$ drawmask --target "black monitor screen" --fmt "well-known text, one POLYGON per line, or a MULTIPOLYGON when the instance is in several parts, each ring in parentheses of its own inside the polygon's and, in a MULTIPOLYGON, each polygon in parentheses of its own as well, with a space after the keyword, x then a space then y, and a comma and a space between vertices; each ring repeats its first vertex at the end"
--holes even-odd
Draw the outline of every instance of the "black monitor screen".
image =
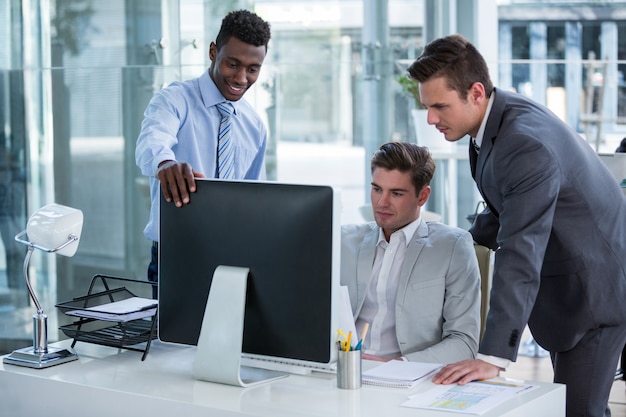
POLYGON ((321 363, 330 363, 334 338, 332 298, 335 287, 338 283, 338 250, 339 234, 337 202, 331 187, 263 182, 206 180, 197 180, 197 191, 191 195, 190 203, 179 208, 160 197, 159 282, 159 315, 158 324, 159 340, 188 345, 197 344, 213 274, 218 265, 250 268, 246 298, 242 353, 321 363))

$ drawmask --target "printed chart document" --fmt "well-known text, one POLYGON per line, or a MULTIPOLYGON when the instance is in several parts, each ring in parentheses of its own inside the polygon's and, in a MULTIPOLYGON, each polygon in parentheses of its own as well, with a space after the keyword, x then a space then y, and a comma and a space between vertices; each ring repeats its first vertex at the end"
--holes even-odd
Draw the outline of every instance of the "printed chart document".
POLYGON ((538 386, 496 379, 471 382, 465 385, 438 385, 424 392, 413 395, 401 406, 414 408, 456 412, 460 413, 480 415, 502 403, 522 393, 538 388, 538 386))
POLYGON ((65 314, 79 317, 92 318, 108 321, 124 322, 153 316, 156 312, 158 302, 157 300, 138 297, 131 297, 123 300, 86 308, 69 311, 65 314))
POLYGON ((440 364, 413 362, 407 362, 396 360, 391 360, 368 370, 362 372, 362 382, 365 384, 390 387, 403 388, 411 388, 428 377, 432 376, 443 366, 440 364))

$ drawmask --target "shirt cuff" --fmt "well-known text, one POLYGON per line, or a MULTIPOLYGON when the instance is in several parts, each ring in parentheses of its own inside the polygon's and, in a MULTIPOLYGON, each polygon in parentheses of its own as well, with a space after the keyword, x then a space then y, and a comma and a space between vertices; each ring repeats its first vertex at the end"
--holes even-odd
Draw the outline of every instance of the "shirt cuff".
POLYGON ((175 156, 172 154, 167 154, 163 153, 155 157, 153 161, 154 165, 154 177, 156 177, 158 172, 161 167, 158 166, 165 161, 176 161, 175 156))
POLYGON ((507 359, 496 357, 497 356, 486 355, 478 353, 477 358, 478 359, 498 367, 504 370, 510 365, 511 361, 507 359))
POLYGON ((176 160, 164 160, 166 161, 162 161, 160 166, 157 167, 156 175, 158 176, 159 171, 166 169, 178 163, 177 162, 176 160))

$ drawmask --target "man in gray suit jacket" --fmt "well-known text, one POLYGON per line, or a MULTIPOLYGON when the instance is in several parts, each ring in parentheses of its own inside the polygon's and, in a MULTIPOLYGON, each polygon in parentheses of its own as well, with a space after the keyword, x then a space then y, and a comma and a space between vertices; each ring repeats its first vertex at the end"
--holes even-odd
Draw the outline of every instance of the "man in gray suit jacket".
POLYGON ((420 218, 420 209, 427 201, 430 194, 430 183, 435 170, 435 164, 427 148, 408 143, 392 142, 381 146, 371 159, 372 178, 371 199, 375 222, 342 226, 341 282, 348 287, 358 333, 368 324, 369 330, 363 344, 363 358, 373 360, 401 359, 424 362, 445 363, 474 358, 478 347, 480 319, 480 275, 472 239, 468 231, 438 223, 427 223, 420 218))
POLYGON ((448 141, 456 141, 467 135, 471 135, 470 162, 473 177, 488 207, 477 217, 470 231, 475 241, 496 250, 490 308, 477 360, 460 362, 444 368, 433 380, 437 383, 465 383, 471 380, 494 377, 516 359, 520 336, 527 322, 536 341, 552 354, 554 381, 567 384, 567 416, 609 416, 608 399, 620 353, 626 339, 626 210, 626 200, 614 178, 593 150, 580 136, 546 108, 522 96, 493 87, 485 61, 473 45, 457 34, 432 41, 409 69, 409 75, 420 83, 421 100, 429 108, 428 121, 439 129, 448 141))

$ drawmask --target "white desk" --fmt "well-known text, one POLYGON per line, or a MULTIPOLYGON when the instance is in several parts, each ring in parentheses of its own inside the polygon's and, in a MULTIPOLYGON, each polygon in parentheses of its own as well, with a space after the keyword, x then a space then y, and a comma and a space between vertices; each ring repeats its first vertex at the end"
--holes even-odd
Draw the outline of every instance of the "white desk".
MULTIPOLYGON (((191 368, 196 349, 192 347, 172 346, 155 341, 145 361, 140 361, 140 353, 78 342, 75 348, 80 360, 40 370, 0 364, 0 415, 13 417, 45 415, 69 417, 130 416, 149 416, 202 417, 257 416, 277 417, 312 416, 336 417, 376 416, 447 417, 464 415, 412 409, 399 406, 411 394, 427 388, 430 382, 425 382, 410 390, 367 386, 351 391, 337 389, 334 375, 291 376, 276 381, 249 388, 242 388, 193 380, 191 368)), ((524 394, 484 415, 488 417, 502 416, 511 417, 554 417, 565 416, 565 386, 556 384, 538 383, 540 389, 524 394)), ((51 345, 69 347, 68 340, 51 345)))

